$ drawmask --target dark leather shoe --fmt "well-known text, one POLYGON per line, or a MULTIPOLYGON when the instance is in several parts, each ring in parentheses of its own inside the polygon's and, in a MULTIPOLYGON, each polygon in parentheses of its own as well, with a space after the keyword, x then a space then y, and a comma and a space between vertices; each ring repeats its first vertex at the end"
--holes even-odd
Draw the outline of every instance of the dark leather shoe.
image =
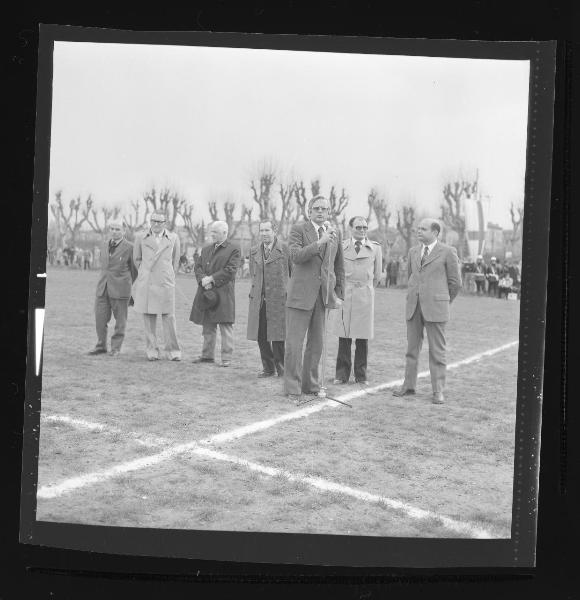
POLYGON ((88 352, 89 355, 94 355, 107 354, 107 350, 106 349, 96 348, 88 352))
POLYGON ((439 392, 433 394, 432 401, 433 404, 444 404, 444 398, 443 393, 439 392))
POLYGON ((214 361, 214 359, 204 358, 200 357, 193 360, 192 363, 213 363, 214 361))
POLYGON ((312 396, 316 396, 319 394, 319 390, 314 391, 310 390, 311 391, 302 391, 303 395, 312 396))
POLYGON ((337 378, 333 381, 334 386, 335 385, 342 385, 348 383, 347 381, 337 378))
POLYGON ((257 376, 259 378, 265 378, 272 377, 276 374, 274 372, 270 372, 262 371, 264 372, 260 372, 257 376))
POLYGON ((114 357, 119 355, 120 353, 120 351, 115 349, 116 350, 111 350, 109 353, 109 355, 114 357))
POLYGON ((300 395, 290 394, 286 394, 287 398, 296 405, 297 405, 301 404, 302 398, 302 396, 300 395))
POLYGON ((392 392, 392 395, 398 397, 402 397, 411 395, 415 395, 415 390, 402 387, 398 388, 394 388, 392 392))

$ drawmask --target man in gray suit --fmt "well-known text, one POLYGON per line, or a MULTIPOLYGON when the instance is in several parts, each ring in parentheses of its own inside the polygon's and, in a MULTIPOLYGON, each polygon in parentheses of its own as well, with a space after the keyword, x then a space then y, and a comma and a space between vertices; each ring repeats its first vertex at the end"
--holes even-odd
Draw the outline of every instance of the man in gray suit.
POLYGON ((407 331, 407 346, 405 378, 402 387, 394 390, 392 395, 403 396, 415 394, 418 366, 418 359, 423 341, 424 329, 426 330, 429 346, 429 363, 433 395, 431 400, 435 404, 442 404, 444 400, 443 390, 445 385, 446 369, 446 349, 445 326, 449 318, 449 307, 461 288, 461 273, 456 249, 437 240, 441 230, 440 224, 434 219, 422 219, 417 229, 417 237, 420 244, 410 249, 407 263, 408 275, 408 285, 406 307, 407 331))
POLYGON ((137 270, 133 261, 133 245, 124 238, 122 223, 115 220, 109 224, 110 240, 101 248, 101 271, 97 285, 95 304, 95 315, 97 338, 97 345, 88 353, 94 355, 107 354, 107 326, 113 314, 115 320, 115 330, 111 340, 111 348, 110 355, 114 356, 119 355, 124 338, 132 284, 137 275, 137 270))
POLYGON ((311 199, 308 207, 310 219, 293 225, 289 240, 289 250, 292 263, 292 273, 288 284, 286 306, 286 332, 284 366, 284 391, 287 396, 298 404, 307 401, 301 394, 316 395, 320 390, 318 375, 319 364, 322 353, 326 309, 338 308, 344 296, 344 269, 341 236, 334 228, 325 226, 329 218, 329 203, 327 199, 319 195, 311 199), (307 340, 303 357, 302 355, 303 341, 307 334, 307 340))

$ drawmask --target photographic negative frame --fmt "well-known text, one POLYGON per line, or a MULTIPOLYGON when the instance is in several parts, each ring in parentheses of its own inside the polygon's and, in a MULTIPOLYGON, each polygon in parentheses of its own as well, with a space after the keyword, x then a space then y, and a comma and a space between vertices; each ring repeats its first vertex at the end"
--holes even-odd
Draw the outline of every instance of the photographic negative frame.
POLYGON ((462 42, 454 40, 404 40, 159 32, 128 32, 42 26, 40 38, 38 96, 33 247, 31 255, 27 390, 24 438, 25 442, 23 474, 22 503, 21 541, 25 543, 120 554, 208 559, 213 560, 361 566, 370 567, 529 567, 534 565, 538 482, 545 311, 550 199, 552 119, 554 92, 555 44, 548 42, 462 42), (323 52, 518 60, 529 61, 530 66, 523 235, 523 256, 518 369, 518 396, 515 425, 514 486, 511 538, 487 540, 384 538, 296 534, 156 529, 109 527, 37 521, 34 516, 36 507, 36 481, 42 390, 42 357, 37 335, 42 329, 38 320, 45 305, 47 207, 50 169, 52 55, 56 41, 272 49, 323 52))

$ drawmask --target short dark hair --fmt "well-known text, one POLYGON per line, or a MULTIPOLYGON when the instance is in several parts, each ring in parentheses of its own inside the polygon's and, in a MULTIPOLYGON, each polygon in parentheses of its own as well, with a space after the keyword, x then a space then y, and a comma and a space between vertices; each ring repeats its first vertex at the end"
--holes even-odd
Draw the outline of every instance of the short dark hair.
POLYGON ((441 231, 441 227, 440 223, 434 220, 431 224, 431 230, 437 233, 437 235, 439 235, 441 231))
MULTIPOLYGON (((317 196, 312 197, 308 203, 308 211, 310 211, 315 201, 320 200, 324 200, 328 202, 327 198, 320 194, 316 195, 317 196)), ((330 210, 330 206, 329 204, 329 208, 330 210)))
POLYGON ((261 225, 267 223, 269 223, 270 224, 273 231, 276 231, 276 225, 272 219, 264 219, 259 222, 258 230, 259 228, 260 230, 261 225))
POLYGON ((348 224, 352 229, 355 220, 358 219, 360 219, 366 222, 368 226, 368 222, 366 218, 362 216, 357 216, 359 215, 355 216, 354 216, 349 220, 348 224))

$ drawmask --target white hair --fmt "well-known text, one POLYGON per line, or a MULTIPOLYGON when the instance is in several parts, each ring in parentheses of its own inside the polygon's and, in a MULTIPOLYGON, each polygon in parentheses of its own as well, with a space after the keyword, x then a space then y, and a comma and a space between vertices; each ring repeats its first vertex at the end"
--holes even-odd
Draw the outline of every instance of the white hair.
POLYGON ((221 230, 226 232, 226 234, 229 230, 228 224, 224 221, 221 221, 217 220, 219 221, 214 221, 211 226, 212 229, 221 230))

